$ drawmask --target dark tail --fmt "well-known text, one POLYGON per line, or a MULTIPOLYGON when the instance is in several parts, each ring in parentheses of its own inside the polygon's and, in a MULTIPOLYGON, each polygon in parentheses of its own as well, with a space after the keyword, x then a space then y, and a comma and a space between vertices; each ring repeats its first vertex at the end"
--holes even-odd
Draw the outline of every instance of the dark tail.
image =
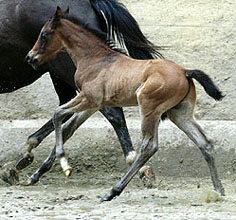
POLYGON ((193 78, 197 80, 203 87, 208 95, 210 96, 216 100, 220 100, 224 97, 221 92, 218 88, 214 83, 210 77, 202 71, 198 70, 190 70, 186 72, 186 77, 189 78, 193 78))
POLYGON ((137 59, 152 59, 158 57, 163 58, 162 54, 158 50, 162 49, 162 47, 155 46, 145 37, 140 29, 138 24, 134 18, 123 4, 118 2, 117 0, 90 0, 91 4, 98 16, 102 25, 102 29, 110 35, 113 39, 117 39, 122 46, 126 46, 130 56, 137 59), (104 14, 107 20, 107 25, 103 15, 104 14))

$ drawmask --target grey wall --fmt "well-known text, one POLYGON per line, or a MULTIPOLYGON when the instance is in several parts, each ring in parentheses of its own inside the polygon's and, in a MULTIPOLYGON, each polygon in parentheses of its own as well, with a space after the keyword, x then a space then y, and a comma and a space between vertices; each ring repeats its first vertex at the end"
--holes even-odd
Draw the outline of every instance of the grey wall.
MULTIPOLYGON (((222 102, 216 102, 205 94, 200 86, 197 86, 198 98, 196 112, 197 118, 206 119, 235 120, 236 116, 236 110, 235 106, 236 100, 236 76, 235 72, 236 68, 236 1, 232 0, 180 0, 176 1, 170 0, 161 1, 155 0, 122 0, 139 23, 141 28, 147 37, 155 44, 168 47, 169 48, 162 52, 166 58, 171 59, 180 64, 188 68, 197 68, 203 70, 213 78, 226 96, 222 102)), ((0 95, 0 119, 15 119, 50 118, 57 105, 58 101, 51 82, 47 74, 33 84, 10 94, 0 95)), ((139 116, 136 108, 127 108, 126 113, 127 117, 139 116)))

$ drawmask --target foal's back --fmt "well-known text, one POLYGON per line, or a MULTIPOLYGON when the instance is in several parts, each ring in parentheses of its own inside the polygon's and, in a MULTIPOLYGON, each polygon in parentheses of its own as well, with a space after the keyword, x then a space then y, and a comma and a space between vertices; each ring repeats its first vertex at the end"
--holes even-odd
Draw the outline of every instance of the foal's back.
POLYGON ((188 82, 185 74, 187 70, 174 62, 166 59, 150 60, 139 60, 133 59, 121 54, 117 56, 116 61, 103 67, 100 71, 97 78, 91 82, 91 86, 96 89, 97 98, 102 96, 103 105, 108 106, 133 106, 138 105, 137 95, 142 91, 142 94, 148 96, 146 98, 155 100, 162 99, 165 97, 171 99, 176 96, 182 97, 188 92, 188 82))

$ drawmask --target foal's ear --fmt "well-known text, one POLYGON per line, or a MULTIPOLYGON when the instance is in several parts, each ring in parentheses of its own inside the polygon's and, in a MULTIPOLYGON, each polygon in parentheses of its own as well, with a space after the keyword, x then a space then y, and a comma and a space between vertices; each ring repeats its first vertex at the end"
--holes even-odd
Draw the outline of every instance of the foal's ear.
POLYGON ((65 17, 68 17, 69 15, 70 10, 69 5, 64 13, 65 17))
POLYGON ((52 19, 52 28, 56 28, 59 23, 62 16, 62 12, 60 7, 58 6, 57 5, 57 9, 52 19))
POLYGON ((62 11, 60 7, 58 6, 57 5, 57 9, 54 15, 54 18, 52 19, 57 20, 59 21, 61 19, 62 15, 62 11))

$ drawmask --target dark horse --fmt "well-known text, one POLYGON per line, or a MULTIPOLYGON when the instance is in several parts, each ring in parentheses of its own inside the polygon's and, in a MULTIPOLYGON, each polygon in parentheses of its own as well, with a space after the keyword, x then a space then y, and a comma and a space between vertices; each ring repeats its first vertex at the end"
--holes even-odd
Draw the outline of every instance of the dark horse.
MULTIPOLYGON (((59 53, 55 59, 43 65, 39 69, 35 70, 23 61, 26 54, 32 47, 42 27, 48 18, 48 15, 53 14, 57 6, 64 8, 71 7, 69 19, 76 23, 80 19, 89 27, 107 33, 108 39, 112 39, 116 35, 121 45, 125 46, 130 56, 139 59, 151 59, 157 56, 161 57, 157 47, 154 47, 152 43, 148 41, 142 33, 136 21, 124 6, 115 0, 36 0, 18 0, 10 1, 0 0, 0 78, 0 93, 9 93, 32 83, 43 75, 44 73, 49 72, 51 78, 56 92, 59 98, 59 104, 61 105, 67 102, 76 96, 77 90, 74 81, 75 66, 68 55, 63 52, 59 53)), ((122 108, 114 107, 106 107, 100 111, 105 116, 115 129, 117 135, 127 162, 130 155, 135 152, 131 142, 122 108)), ((21 154, 20 158, 16 164, 16 169, 21 170, 30 164, 33 160, 33 155, 31 151, 41 143, 43 139, 49 135, 54 129, 51 118, 49 121, 27 139, 25 152, 21 154)), ((36 183, 42 175, 50 169, 55 159, 55 151, 52 152, 42 165, 30 178, 30 184, 36 183)), ((77 127, 85 121, 91 115, 82 115, 80 120, 76 121, 77 127)), ((67 129, 65 132, 65 139, 72 135, 67 129)))

